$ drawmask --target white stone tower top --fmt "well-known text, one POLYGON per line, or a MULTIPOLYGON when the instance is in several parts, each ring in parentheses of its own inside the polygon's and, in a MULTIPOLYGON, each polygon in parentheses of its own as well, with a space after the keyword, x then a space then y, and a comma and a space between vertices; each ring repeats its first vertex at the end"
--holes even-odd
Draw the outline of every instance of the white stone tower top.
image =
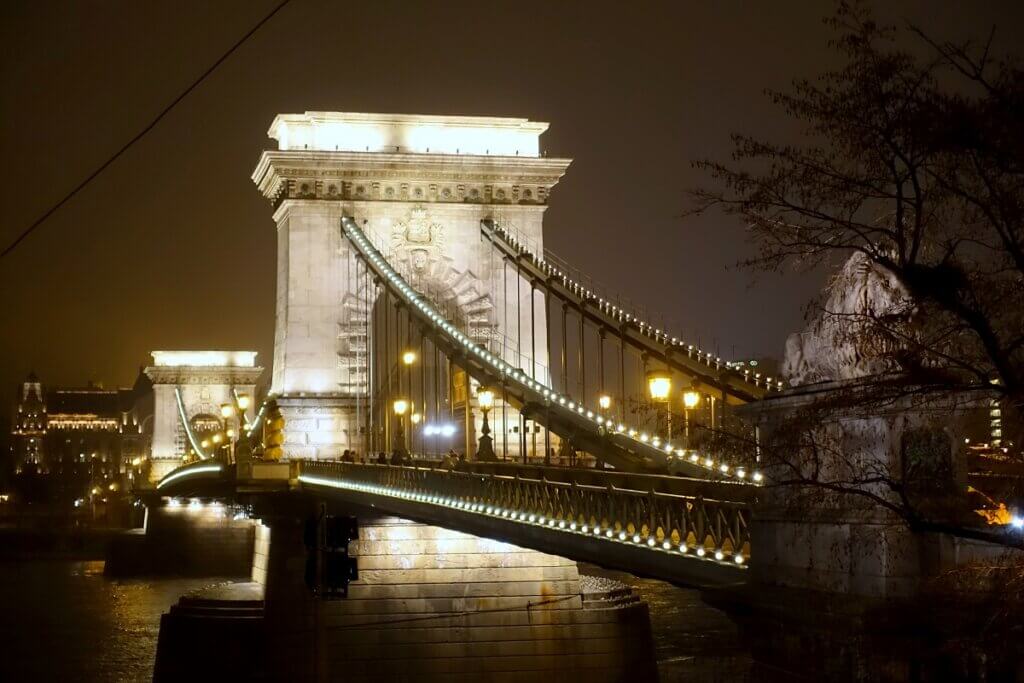
POLYGON ((397 153, 432 153, 452 155, 507 156, 539 157, 539 136, 549 128, 547 123, 518 118, 323 112, 307 112, 303 114, 281 114, 275 117, 268 132, 269 136, 278 141, 278 150, 304 150, 397 153))
POLYGON ((167 367, 233 367, 250 368, 255 367, 256 351, 175 350, 171 351, 159 350, 151 352, 154 362, 154 366, 167 367))

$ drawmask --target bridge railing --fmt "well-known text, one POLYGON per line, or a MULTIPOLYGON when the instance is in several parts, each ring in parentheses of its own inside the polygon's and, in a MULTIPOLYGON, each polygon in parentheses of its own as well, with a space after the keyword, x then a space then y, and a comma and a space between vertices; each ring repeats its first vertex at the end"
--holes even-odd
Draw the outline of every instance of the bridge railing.
POLYGON ((665 551, 694 555, 711 560, 744 564, 750 557, 749 513, 746 502, 615 487, 612 483, 602 486, 504 475, 433 468, 317 461, 302 461, 301 475, 337 482, 344 488, 373 487, 388 494, 469 510, 516 522, 542 525, 619 542, 638 544, 665 551))

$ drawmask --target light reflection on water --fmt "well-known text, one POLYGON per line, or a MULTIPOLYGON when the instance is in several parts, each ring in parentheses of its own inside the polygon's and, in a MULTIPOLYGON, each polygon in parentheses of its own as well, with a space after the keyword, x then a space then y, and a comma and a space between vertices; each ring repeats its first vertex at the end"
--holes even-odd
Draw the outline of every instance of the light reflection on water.
POLYGON ((103 576, 103 561, 70 562, 54 561, 0 562, 0 640, 4 651, 0 659, 0 681, 151 681, 161 615, 184 593, 219 582, 215 579, 153 579, 109 580, 103 576))

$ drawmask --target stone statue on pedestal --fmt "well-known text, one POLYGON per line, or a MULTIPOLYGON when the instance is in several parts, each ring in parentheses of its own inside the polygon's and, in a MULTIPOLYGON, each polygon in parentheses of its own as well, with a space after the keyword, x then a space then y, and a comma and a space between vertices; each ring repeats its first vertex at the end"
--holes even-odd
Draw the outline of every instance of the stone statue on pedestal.
POLYGON ((915 305, 895 276, 873 263, 861 252, 851 256, 827 287, 824 308, 803 332, 792 334, 787 340, 782 372, 791 386, 860 378, 894 370, 889 337, 883 330, 905 327, 911 323, 915 312, 915 305))

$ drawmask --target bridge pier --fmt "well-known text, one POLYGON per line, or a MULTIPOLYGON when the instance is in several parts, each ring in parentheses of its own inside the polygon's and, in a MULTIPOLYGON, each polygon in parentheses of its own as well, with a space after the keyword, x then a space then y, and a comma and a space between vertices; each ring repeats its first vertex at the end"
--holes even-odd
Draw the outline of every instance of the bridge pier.
POLYGON ((359 514, 359 539, 350 543, 349 554, 357 559, 359 575, 345 599, 329 600, 315 597, 305 583, 307 552, 303 536, 304 518, 294 514, 263 515, 263 529, 257 532, 253 579, 264 582, 268 674, 298 680, 390 681, 395 680, 585 680, 589 681, 656 680, 656 673, 647 607, 634 597, 601 603, 598 609, 582 594, 578 569, 573 561, 466 534, 360 509, 347 511, 359 514))
POLYGON ((218 502, 203 502, 198 499, 179 499, 153 498, 146 501, 146 523, 143 529, 127 533, 115 538, 108 550, 105 572, 108 576, 134 576, 157 575, 242 577, 248 574, 254 547, 254 521, 247 519, 235 519, 229 508, 218 502))

